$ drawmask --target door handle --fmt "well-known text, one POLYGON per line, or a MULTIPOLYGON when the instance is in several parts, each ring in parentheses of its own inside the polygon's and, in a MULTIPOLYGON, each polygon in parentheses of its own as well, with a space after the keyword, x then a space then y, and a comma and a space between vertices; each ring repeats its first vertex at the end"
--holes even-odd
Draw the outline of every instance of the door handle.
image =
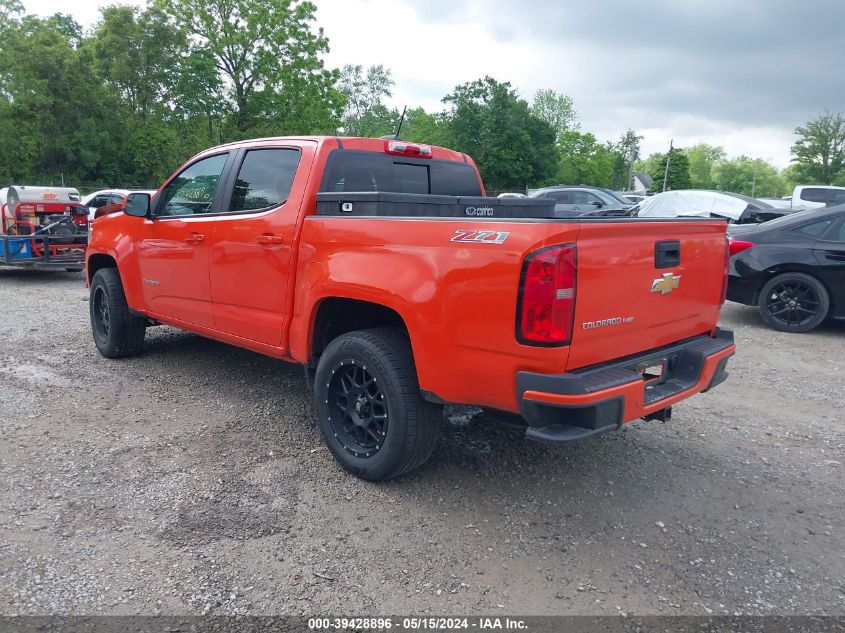
POLYGON ((655 242, 654 263, 656 269, 674 267, 680 265, 681 251, 680 241, 674 240, 655 242))
POLYGON ((825 254, 826 258, 833 261, 845 261, 845 253, 842 253, 834 251, 826 251, 825 254))
POLYGON ((265 233, 260 235, 256 239, 257 243, 264 246, 280 245, 284 243, 284 238, 280 236, 270 233, 265 233))
POLYGON ((204 241, 205 237, 204 235, 194 232, 192 232, 187 235, 185 242, 190 243, 199 243, 204 241))

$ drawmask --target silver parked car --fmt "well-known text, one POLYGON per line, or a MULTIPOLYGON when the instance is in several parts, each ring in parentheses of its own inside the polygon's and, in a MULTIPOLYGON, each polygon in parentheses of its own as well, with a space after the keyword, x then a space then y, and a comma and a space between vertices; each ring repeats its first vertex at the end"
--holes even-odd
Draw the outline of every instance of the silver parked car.
POLYGON ((628 215, 629 210, 634 206, 632 202, 607 189, 583 185, 574 186, 566 185, 555 185, 539 189, 531 194, 531 198, 552 198, 555 202, 555 216, 560 217, 603 216, 621 216, 628 215))

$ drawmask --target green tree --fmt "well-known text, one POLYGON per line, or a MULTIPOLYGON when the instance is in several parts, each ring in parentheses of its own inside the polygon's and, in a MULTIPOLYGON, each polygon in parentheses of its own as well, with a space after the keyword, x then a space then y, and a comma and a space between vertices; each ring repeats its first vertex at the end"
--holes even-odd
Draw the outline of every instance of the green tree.
POLYGON ((439 115, 426 112, 422 107, 407 109, 405 120, 401 129, 401 138, 416 142, 434 145, 448 145, 443 117, 439 115))
MULTIPOLYGON (((691 182, 689 166, 689 161, 684 151, 680 149, 673 149, 671 152, 671 158, 669 162, 668 176, 666 179, 666 190, 678 190, 691 188, 691 182)), ((664 190, 664 178, 666 171, 667 154, 657 154, 655 169, 649 173, 653 179, 652 191, 661 192, 664 190)))
POLYGON ((643 136, 639 135, 632 129, 628 129, 620 137, 618 142, 609 146, 614 156, 613 174, 609 186, 614 189, 621 190, 629 190, 632 186, 632 175, 634 163, 639 159, 640 151, 640 146, 643 136))
POLYGON ((714 169, 726 156, 724 148, 701 143, 685 149, 685 152, 689 161, 689 166, 691 185, 693 189, 712 189, 716 188, 714 176, 714 169))
POLYGON ((780 196, 784 186, 776 168, 762 159, 753 159, 745 156, 741 156, 731 160, 724 160, 714 167, 713 172, 715 187, 720 190, 758 197, 773 197, 780 196))
POLYGON ((793 162, 799 167, 799 172, 805 180, 805 184, 832 184, 845 174, 845 113, 833 114, 826 112, 803 126, 796 127, 795 132, 800 138, 792 145, 793 162))
POLYGON ((556 183, 575 185, 580 184, 607 187, 611 185, 614 173, 614 169, 618 156, 609 145, 599 143, 593 134, 572 130, 564 133, 558 144, 558 149, 560 158, 556 175, 556 183))
POLYGON ((443 116, 444 140, 453 149, 468 153, 475 159, 484 180, 490 190, 518 189, 545 182, 554 174, 557 161, 554 131, 549 123, 531 114, 527 102, 520 98, 508 82, 501 83, 489 77, 457 86, 454 91, 443 99, 449 108, 443 116))
POLYGON ((190 51, 181 61, 176 86, 175 84, 174 116, 183 123, 183 127, 196 133, 202 130, 202 140, 198 136, 197 141, 206 145, 223 142, 223 129, 225 118, 232 113, 220 96, 223 90, 222 82, 218 74, 213 56, 205 49, 196 49, 190 51))
POLYGON ((653 153, 647 157, 636 160, 633 167, 633 171, 648 174, 654 173, 658 170, 660 162, 665 159, 665 154, 657 153, 653 153))
MULTIPOLYGON (((89 45, 94 51, 100 76, 119 98, 124 129, 122 143, 127 150, 119 160, 122 181, 139 186, 151 187, 157 185, 188 153, 202 147, 205 135, 184 119, 180 119, 178 110, 185 107, 181 102, 182 78, 188 74, 184 62, 189 59, 187 34, 174 23, 172 19, 159 8, 153 6, 143 10, 128 6, 110 6, 101 10, 102 18, 93 34, 89 45)), ((186 97, 194 106, 196 100, 192 94, 186 97)))
POLYGON ((791 195, 797 185, 806 184, 803 176, 800 172, 799 166, 795 164, 791 164, 784 168, 779 175, 782 183, 781 196, 791 195))
POLYGON ((541 89, 536 92, 531 110, 534 115, 547 122, 555 132, 556 138, 559 141, 565 132, 578 129, 577 116, 571 97, 551 89, 541 89))
POLYGON ((155 109, 168 108, 174 97, 181 69, 179 64, 188 47, 188 41, 185 32, 176 27, 165 13, 153 7, 143 11, 127 5, 116 5, 103 8, 101 20, 94 34, 93 43, 99 72, 106 82, 114 87, 131 110, 145 120, 155 109))
POLYGON ((92 173, 111 174, 119 153, 120 126, 117 101, 99 79, 91 51, 83 43, 82 28, 69 17, 59 14, 43 19, 28 15, 7 24, 0 39, 0 74, 2 78, 0 130, 0 179, 21 183, 40 184, 60 183, 63 176, 67 182, 79 181, 92 173))
POLYGON ((328 42, 320 28, 315 32, 312 28, 316 6, 308 1, 294 0, 157 0, 156 6, 173 17, 189 31, 194 48, 207 51, 215 60, 232 112, 232 135, 241 137, 263 133, 300 133, 333 131, 337 126, 343 98, 335 88, 338 72, 325 70, 320 56, 328 51, 328 42))
POLYGON ((400 115, 394 110, 388 109, 383 100, 392 96, 393 81, 390 70, 381 65, 370 66, 365 73, 362 65, 346 65, 341 69, 338 89, 345 99, 346 104, 341 122, 343 133, 349 136, 365 136, 378 137, 395 131, 400 115))
POLYGON ((11 24, 22 16, 24 11, 23 5, 17 0, 0 0, 0 24, 7 25, 11 24))

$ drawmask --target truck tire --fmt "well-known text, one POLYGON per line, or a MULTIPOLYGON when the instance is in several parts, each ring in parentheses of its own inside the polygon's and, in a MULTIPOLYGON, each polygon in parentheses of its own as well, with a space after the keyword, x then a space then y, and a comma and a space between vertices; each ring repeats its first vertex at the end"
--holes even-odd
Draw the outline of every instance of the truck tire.
POLYGON ((142 350, 145 334, 146 320, 130 313, 119 274, 116 268, 102 268, 95 273, 90 286, 89 309, 93 338, 98 351, 105 357, 114 358, 135 355, 142 350))
POLYGON ((759 310, 765 322, 778 331, 802 333, 810 331, 819 325, 827 316, 830 305, 829 295, 824 285, 814 277, 803 273, 787 272, 773 277, 762 288, 759 298, 759 310))
POLYGON ((316 370, 314 390, 320 430, 329 448, 339 463, 348 471, 365 480, 380 481, 395 477, 421 466, 432 453, 440 426, 440 408, 423 400, 420 393, 411 346, 405 333, 395 328, 377 328, 343 334, 329 344, 320 359, 316 370))

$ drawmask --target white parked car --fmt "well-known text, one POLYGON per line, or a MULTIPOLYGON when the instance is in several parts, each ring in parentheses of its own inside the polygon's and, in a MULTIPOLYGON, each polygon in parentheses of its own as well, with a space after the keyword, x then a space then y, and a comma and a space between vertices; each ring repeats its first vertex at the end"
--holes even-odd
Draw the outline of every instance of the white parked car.
POLYGON ((646 198, 635 207, 637 217, 720 217, 728 219, 732 223, 742 224, 763 222, 791 212, 790 209, 776 208, 757 199, 735 193, 704 190, 674 190, 657 194, 646 198))
POLYGON ((794 210, 820 208, 845 203, 845 187, 822 185, 800 185, 795 187, 791 199, 787 205, 794 210))
POLYGON ((139 192, 148 193, 152 196, 156 193, 155 191, 143 190, 110 189, 93 192, 84 197, 82 201, 83 205, 88 207, 89 213, 89 223, 101 214, 96 213, 103 207, 108 207, 105 212, 113 212, 122 209, 127 197, 130 193, 139 192))

